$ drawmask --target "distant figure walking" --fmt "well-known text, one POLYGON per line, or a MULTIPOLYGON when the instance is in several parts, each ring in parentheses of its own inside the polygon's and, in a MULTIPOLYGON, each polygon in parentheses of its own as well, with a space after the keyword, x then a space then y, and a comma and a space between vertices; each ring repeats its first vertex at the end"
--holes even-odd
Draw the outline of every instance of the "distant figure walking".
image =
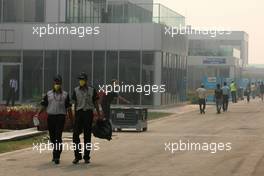
POLYGON ((230 91, 229 87, 228 87, 226 82, 224 82, 224 86, 222 87, 223 95, 223 112, 226 112, 228 109, 229 97, 230 91))
POLYGON ((201 84, 201 87, 196 90, 196 91, 198 95, 199 101, 198 99, 199 103, 200 113, 203 114, 205 114, 206 102, 206 96, 207 96, 206 94, 207 90, 205 89, 203 84, 201 84))
POLYGON ((15 105, 16 93, 18 89, 18 83, 16 79, 12 78, 11 80, 10 78, 9 84, 9 88, 7 97, 6 106, 9 106, 10 100, 13 107, 15 105))
POLYGON ((231 93, 232 101, 233 103, 237 103, 237 96, 236 98, 237 94, 237 87, 235 82, 233 80, 230 85, 231 93))
POLYGON ((262 81, 259 87, 260 87, 260 96, 263 103, 264 90, 264 83, 262 81))
POLYGON ((217 84, 217 88, 215 90, 215 95, 216 109, 218 114, 222 113, 221 112, 222 105, 223 95, 223 91, 220 87, 220 84, 217 84))
POLYGON ((246 91, 245 89, 246 92, 245 93, 247 97, 247 101, 249 104, 250 100, 251 90, 250 82, 247 86, 246 91))
POLYGON ((255 83, 252 83, 251 86, 251 90, 252 98, 255 99, 256 93, 256 87, 255 83))

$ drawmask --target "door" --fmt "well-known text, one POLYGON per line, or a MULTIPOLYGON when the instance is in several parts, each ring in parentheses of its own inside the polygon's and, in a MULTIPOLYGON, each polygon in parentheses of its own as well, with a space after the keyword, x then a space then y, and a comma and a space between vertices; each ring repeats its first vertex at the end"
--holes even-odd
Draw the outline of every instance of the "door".
POLYGON ((20 64, 1 64, 0 67, 0 74, 1 72, 0 79, 1 84, 0 89, 0 102, 4 103, 7 101, 10 91, 10 80, 13 79, 17 81, 17 88, 15 92, 15 100, 16 102, 20 101, 21 86, 20 84, 21 79, 20 68, 20 64))

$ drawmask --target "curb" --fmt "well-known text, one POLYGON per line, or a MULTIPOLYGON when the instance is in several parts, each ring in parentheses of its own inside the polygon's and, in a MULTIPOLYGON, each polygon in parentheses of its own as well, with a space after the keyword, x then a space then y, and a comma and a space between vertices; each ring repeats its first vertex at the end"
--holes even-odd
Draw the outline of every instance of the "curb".
POLYGON ((29 133, 19 135, 19 134, 11 136, 12 137, 8 137, 8 136, 0 138, 0 143, 3 142, 18 140, 19 140, 32 137, 35 136, 37 136, 48 133, 45 131, 33 131, 31 132, 27 132, 29 133))

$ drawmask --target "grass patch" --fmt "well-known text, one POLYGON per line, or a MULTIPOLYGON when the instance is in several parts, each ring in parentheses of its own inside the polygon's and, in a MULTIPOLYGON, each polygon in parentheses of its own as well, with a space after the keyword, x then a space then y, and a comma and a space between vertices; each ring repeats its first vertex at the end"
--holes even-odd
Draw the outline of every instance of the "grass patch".
POLYGON ((173 114, 174 113, 170 113, 158 112, 148 112, 148 120, 152 120, 157 119, 168 116, 173 114))
POLYGON ((30 147, 32 147, 34 142, 37 143, 41 142, 45 142, 46 140, 47 139, 43 139, 48 135, 44 134, 46 135, 41 135, 24 139, 16 140, 12 141, 8 141, 0 142, 0 153, 10 152, 13 151, 30 147))

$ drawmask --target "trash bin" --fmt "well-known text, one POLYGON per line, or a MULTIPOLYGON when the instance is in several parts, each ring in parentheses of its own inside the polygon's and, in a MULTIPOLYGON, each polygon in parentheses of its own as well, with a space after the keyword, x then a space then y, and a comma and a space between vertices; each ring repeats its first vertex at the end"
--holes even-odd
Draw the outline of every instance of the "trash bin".
POLYGON ((111 108, 111 115, 110 120, 112 124, 112 127, 113 131, 120 131, 123 129, 137 129, 135 130, 139 132, 143 131, 147 131, 147 121, 148 113, 147 108, 135 107, 115 107, 111 108))

